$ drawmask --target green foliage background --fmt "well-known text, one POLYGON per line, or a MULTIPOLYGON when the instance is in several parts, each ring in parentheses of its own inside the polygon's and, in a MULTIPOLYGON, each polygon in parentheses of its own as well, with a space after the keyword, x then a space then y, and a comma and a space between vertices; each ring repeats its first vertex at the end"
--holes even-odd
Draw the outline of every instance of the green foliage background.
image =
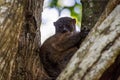
POLYGON ((81 22, 82 12, 82 7, 81 3, 77 3, 76 0, 75 0, 75 4, 74 5, 69 7, 70 6, 62 6, 62 4, 58 2, 60 1, 58 0, 50 0, 48 5, 48 7, 53 8, 54 8, 58 9, 59 15, 63 9, 67 9, 71 12, 71 16, 76 19, 78 27, 79 26, 81 26, 81 22), (76 13, 75 8, 79 9, 76 13))

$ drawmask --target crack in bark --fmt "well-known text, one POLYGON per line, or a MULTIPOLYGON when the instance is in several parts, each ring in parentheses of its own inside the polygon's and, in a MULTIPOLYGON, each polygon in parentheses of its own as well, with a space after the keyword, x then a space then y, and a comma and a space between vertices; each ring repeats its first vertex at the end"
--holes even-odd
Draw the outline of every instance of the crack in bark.
POLYGON ((110 49, 115 42, 120 36, 120 34, 117 34, 119 35, 115 37, 113 41, 112 39, 112 42, 109 42, 101 51, 101 53, 105 52, 106 50, 110 49))

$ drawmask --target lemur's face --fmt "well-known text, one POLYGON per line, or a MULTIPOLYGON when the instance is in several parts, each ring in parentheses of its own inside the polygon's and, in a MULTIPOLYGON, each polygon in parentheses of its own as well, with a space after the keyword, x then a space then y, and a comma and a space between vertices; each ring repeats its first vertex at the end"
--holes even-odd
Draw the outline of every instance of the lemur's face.
POLYGON ((68 17, 63 17, 59 19, 55 22, 54 23, 56 30, 56 34, 57 32, 61 33, 68 32, 73 32, 77 30, 75 28, 76 20, 68 17))

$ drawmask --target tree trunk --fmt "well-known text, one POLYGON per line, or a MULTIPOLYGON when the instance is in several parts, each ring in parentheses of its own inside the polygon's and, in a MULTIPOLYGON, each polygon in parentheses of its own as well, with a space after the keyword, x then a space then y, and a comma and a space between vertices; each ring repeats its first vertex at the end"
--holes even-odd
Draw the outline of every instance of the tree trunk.
POLYGON ((42 65, 41 65, 38 53, 40 45, 40 33, 39 29, 41 21, 41 15, 43 4, 43 0, 21 0, 23 1, 17 0, 1 0, 0 3, 0 80, 42 80, 46 78, 48 78, 44 71, 44 69, 42 69, 42 65))
MULTIPOLYGON (((43 79, 49 80, 49 78, 46 74, 43 68, 38 55, 40 44, 40 35, 39 28, 41 21, 41 15, 43 4, 43 0, 22 0, 24 1, 18 0, 0 0, 0 80, 45 80, 43 79)), ((119 58, 120 52, 120 19, 117 18, 120 17, 120 6, 116 7, 116 3, 120 3, 120 0, 109 0, 112 2, 106 7, 110 7, 110 9, 106 8, 106 10, 102 15, 105 17, 100 17, 99 20, 89 35, 82 44, 80 48, 73 57, 67 67, 58 78, 58 80, 76 80, 80 79, 91 80, 103 79, 104 80, 109 79, 105 77, 108 73, 106 70, 110 71, 112 66, 112 71, 115 72, 114 70, 118 71, 116 75, 116 76, 120 78, 119 74, 120 70, 119 65, 120 67, 120 56, 119 58), (108 16, 104 16, 107 12, 107 15, 110 13, 110 15, 108 16), (118 66, 114 66, 114 64, 116 65, 118 66)), ((85 17, 87 21, 93 24, 90 24, 84 23, 83 26, 90 26, 90 28, 95 24, 98 19, 98 17, 101 13, 97 15, 96 19, 92 21, 91 16, 87 16, 90 18, 85 17)), ((104 7, 107 2, 106 0, 105 0, 104 7)), ((88 5, 92 5, 95 3, 91 3, 88 5)), ((102 8, 99 10, 101 11, 104 9, 102 8)), ((91 11, 90 11, 90 13, 95 13, 91 11)), ((110 79, 114 79, 117 77, 113 78, 113 77, 110 79)), ((85 22, 85 20, 82 21, 85 22)))
POLYGON ((57 79, 58 80, 100 80, 115 80, 113 79, 117 80, 120 76, 120 59, 119 60, 120 50, 120 18, 119 20, 120 14, 120 5, 117 6, 118 3, 120 3, 120 0, 110 0, 110 1, 105 9, 109 11, 104 11, 103 15, 101 16, 99 20, 95 26, 84 41, 81 45, 79 49, 72 58, 68 64, 66 68, 60 75, 57 79), (112 72, 116 73, 116 75, 115 75, 112 73, 110 73, 110 76, 116 76, 113 78, 109 78, 109 76, 105 77, 106 73, 108 74, 112 66, 112 72), (108 15, 106 16, 105 17, 105 12, 108 15), (114 65, 115 67, 114 69, 113 66, 110 65, 114 65), (116 63, 116 61, 119 61, 119 62, 116 63), (111 8, 109 7, 112 6, 111 8), (118 69, 115 69, 116 68, 118 69))
POLYGON ((24 16, 23 13, 23 6, 21 2, 15 1, 12 0, 12 1, 1 0, 0 3, 1 8, 0 13, 0 80, 10 80, 11 78, 12 73, 15 67, 15 60, 18 48, 18 42, 21 29, 23 22, 24 17, 22 16, 24 16))
POLYGON ((81 0, 82 4, 82 26, 81 24, 82 28, 86 27, 84 28, 92 29, 97 21, 104 10, 109 0, 81 0))

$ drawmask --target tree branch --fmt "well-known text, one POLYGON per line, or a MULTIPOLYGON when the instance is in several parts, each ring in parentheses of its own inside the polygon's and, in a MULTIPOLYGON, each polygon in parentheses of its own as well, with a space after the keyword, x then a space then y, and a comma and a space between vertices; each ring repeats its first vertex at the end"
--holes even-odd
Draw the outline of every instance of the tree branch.
POLYGON ((87 79, 94 80, 98 80, 105 70, 114 62, 116 58, 120 53, 120 43, 119 45, 120 37, 120 18, 119 20, 120 14, 120 5, 118 6, 117 6, 103 22, 98 26, 94 27, 88 36, 83 43, 82 43, 80 48, 72 58, 68 64, 66 68, 60 75, 57 79, 58 80, 73 80, 82 79, 89 80, 87 79))

